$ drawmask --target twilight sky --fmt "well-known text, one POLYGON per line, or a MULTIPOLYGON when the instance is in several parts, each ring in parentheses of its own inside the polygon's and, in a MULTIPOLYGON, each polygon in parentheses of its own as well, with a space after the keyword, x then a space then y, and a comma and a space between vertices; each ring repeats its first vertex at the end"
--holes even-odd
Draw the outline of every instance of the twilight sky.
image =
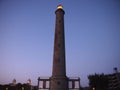
POLYGON ((81 77, 81 86, 88 86, 88 81, 87 76, 90 74, 99 73, 103 73, 108 74, 113 73, 113 67, 117 67, 120 72, 120 0, 0 0, 0 84, 6 84, 11 83, 14 78, 18 81, 16 82, 26 83, 27 79, 31 79, 33 85, 37 85, 37 78, 40 76, 49 77, 52 73, 53 49, 54 42, 55 20, 55 11, 58 4, 62 4, 64 8, 65 12, 65 29, 66 57, 66 61, 67 77, 81 77))

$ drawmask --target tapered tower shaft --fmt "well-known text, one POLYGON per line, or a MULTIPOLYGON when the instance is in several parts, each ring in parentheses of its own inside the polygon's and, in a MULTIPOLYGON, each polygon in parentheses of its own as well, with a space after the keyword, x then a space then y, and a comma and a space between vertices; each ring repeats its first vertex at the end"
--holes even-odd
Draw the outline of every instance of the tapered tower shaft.
POLYGON ((62 76, 60 75, 65 76, 66 76, 66 72, 65 61, 65 46, 64 31, 64 11, 61 9, 57 9, 55 13, 56 13, 56 20, 55 31, 54 46, 53 62, 53 70, 52 75, 55 76, 62 76))
POLYGON ((68 90, 68 78, 66 76, 66 67, 65 52, 65 43, 64 28, 64 15, 65 13, 61 5, 60 4, 57 8, 56 12, 55 10, 56 17, 55 32, 54 42, 54 46, 53 61, 53 65, 52 74, 50 86, 50 90, 68 90))

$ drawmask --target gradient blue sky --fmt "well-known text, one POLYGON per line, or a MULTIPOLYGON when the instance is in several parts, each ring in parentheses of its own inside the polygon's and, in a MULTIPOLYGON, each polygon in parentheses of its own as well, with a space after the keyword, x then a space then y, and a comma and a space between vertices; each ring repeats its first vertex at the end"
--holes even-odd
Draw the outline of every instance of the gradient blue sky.
POLYGON ((14 77, 18 82, 25 83, 29 77, 32 81, 32 85, 37 85, 37 78, 40 76, 51 76, 52 69, 53 53, 54 38, 55 24, 55 11, 58 4, 62 4, 64 6, 65 14, 65 29, 66 51, 66 61, 67 77, 73 77, 77 76, 81 77, 81 86, 88 86, 88 81, 87 77, 89 74, 100 73, 104 73, 106 74, 113 73, 113 68, 117 66, 120 72, 120 1, 118 0, 0 0, 0 84, 4 84, 11 83, 14 77))

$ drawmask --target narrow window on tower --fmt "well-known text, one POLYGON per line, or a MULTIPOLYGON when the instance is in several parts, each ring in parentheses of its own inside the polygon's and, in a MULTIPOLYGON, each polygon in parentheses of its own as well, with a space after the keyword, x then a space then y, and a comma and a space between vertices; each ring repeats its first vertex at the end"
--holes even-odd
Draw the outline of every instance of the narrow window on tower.
POLYGON ((60 82, 58 80, 57 84, 60 85, 60 82))
POLYGON ((57 62, 60 62, 60 58, 59 59, 58 57, 57 62))
POLYGON ((61 45, 59 43, 58 45, 59 49, 61 45))
POLYGON ((60 35, 61 32, 59 30, 58 34, 60 35))
POLYGON ((61 23, 61 20, 59 20, 59 23, 61 23))

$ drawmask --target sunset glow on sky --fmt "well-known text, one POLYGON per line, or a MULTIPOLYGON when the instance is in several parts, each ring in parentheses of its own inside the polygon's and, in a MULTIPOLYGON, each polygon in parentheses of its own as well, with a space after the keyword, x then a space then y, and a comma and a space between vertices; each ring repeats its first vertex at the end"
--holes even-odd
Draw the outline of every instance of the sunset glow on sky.
POLYGON ((30 77, 32 85, 37 85, 37 80, 39 76, 50 77, 52 74, 53 49, 54 42, 55 20, 55 10, 57 9, 57 5, 62 4, 63 8, 65 12, 65 31, 66 63, 67 77, 81 77, 81 86, 88 86, 89 83, 87 77, 88 75, 97 73, 101 74, 102 73, 108 74, 113 73, 113 68, 116 67, 118 68, 118 71, 120 71, 120 0, 60 0, 4 0, 0 0, 0 84, 6 84, 11 83, 14 78, 15 78, 17 82, 26 83, 30 77))

